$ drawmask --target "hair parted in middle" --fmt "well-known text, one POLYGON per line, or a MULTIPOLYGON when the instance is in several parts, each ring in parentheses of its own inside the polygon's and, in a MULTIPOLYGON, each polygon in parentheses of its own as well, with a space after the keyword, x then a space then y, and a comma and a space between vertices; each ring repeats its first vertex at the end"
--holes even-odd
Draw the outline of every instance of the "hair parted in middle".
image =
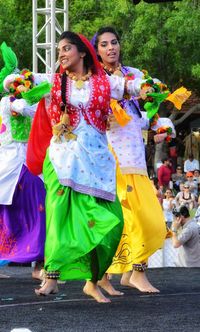
MULTIPOLYGON (((101 27, 97 32, 95 35, 92 43, 96 51, 97 52, 98 50, 99 37, 105 33, 110 33, 114 34, 119 44, 120 44, 120 38, 118 33, 114 28, 110 26, 105 26, 107 27, 101 27)), ((103 62, 102 61, 101 57, 97 54, 97 56, 99 60, 99 61, 103 62)), ((120 59, 119 59, 121 63, 122 56, 121 58, 121 51, 120 53, 120 59)))
POLYGON ((84 66, 87 68, 85 69, 90 69, 95 72, 95 64, 94 59, 92 55, 90 50, 82 40, 81 38, 81 34, 80 36, 77 34, 71 31, 65 31, 60 35, 59 40, 60 41, 64 39, 68 40, 69 42, 77 47, 78 52, 82 52, 86 54, 83 59, 84 63, 84 66))

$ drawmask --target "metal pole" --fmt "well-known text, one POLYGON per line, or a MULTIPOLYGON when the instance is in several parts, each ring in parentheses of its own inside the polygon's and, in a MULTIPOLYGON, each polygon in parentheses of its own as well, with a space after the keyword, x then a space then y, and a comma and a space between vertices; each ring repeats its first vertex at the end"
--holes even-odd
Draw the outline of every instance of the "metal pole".
POLYGON ((38 0, 32 0, 33 32, 32 40, 33 48, 33 70, 35 73, 38 72, 38 64, 39 60, 44 64, 46 73, 51 73, 55 72, 56 66, 56 33, 61 34, 64 30, 68 30, 68 0, 63 0, 63 8, 56 8, 56 0, 45 0, 45 8, 38 8, 38 0), (45 21, 38 31, 38 15, 42 15, 45 21), (55 16, 58 14, 63 14, 63 28, 60 23, 55 16), (45 36, 43 35, 45 31, 45 36))
POLYGON ((37 0, 33 0, 32 3, 32 10, 33 22, 32 39, 32 59, 33 65, 32 63, 33 71, 34 72, 38 72, 38 63, 36 54, 37 52, 37 11, 36 13, 37 5, 37 0))
MULTIPOLYGON (((46 5, 46 13, 45 17, 46 29, 45 27, 46 37, 45 35, 46 44, 47 46, 50 42, 51 44, 51 17, 50 8, 51 4, 49 0, 47 0, 45 1, 46 5)), ((51 66, 51 59, 50 48, 47 47, 45 51, 46 68, 46 73, 50 72, 48 68, 51 66)))
POLYGON ((56 42, 55 33, 56 35, 55 24, 55 4, 56 0, 52 0, 51 3, 51 73, 54 73, 55 71, 55 63, 56 55, 55 57, 56 42))
POLYGON ((63 0, 64 4, 64 31, 65 31, 69 29, 69 19, 68 8, 69 8, 68 4, 68 0, 63 0))

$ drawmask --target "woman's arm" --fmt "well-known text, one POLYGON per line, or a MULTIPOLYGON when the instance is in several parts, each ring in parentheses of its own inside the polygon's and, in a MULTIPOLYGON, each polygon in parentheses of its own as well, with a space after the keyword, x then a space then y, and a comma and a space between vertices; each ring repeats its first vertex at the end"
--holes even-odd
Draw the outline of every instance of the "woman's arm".
POLYGON ((118 100, 122 100, 124 97, 124 95, 128 93, 129 95, 134 96, 139 96, 141 90, 141 86, 145 81, 144 79, 138 78, 132 80, 128 80, 128 81, 123 77, 122 77, 115 75, 110 75, 112 76, 107 76, 108 79, 110 84, 111 94, 111 98, 118 100))
POLYGON ((15 101, 11 102, 10 107, 11 112, 13 113, 20 114, 24 116, 29 116, 33 118, 35 114, 37 107, 38 103, 33 105, 29 105, 24 99, 16 99, 15 101))

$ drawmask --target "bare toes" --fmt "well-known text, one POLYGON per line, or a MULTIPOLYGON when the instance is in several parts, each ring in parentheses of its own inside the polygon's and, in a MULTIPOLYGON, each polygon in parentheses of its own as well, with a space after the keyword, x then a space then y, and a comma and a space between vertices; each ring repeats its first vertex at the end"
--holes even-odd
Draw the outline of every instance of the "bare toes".
POLYGON ((35 289, 35 294, 38 296, 45 296, 46 294, 41 291, 39 290, 41 289, 35 289))

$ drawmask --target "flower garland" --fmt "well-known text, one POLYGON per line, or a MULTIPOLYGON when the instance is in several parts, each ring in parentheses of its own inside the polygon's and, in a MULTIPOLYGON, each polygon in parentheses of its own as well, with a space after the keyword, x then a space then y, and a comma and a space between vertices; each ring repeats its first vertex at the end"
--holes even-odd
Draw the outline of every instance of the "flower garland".
POLYGON ((175 107, 179 110, 181 109, 183 103, 190 97, 192 91, 188 91, 185 87, 181 87, 177 89, 172 93, 168 89, 167 85, 157 80, 151 78, 146 70, 143 70, 143 78, 145 81, 141 86, 141 87, 144 91, 145 98, 144 99, 145 103, 144 107, 147 112, 147 115, 149 119, 156 113, 157 113, 160 105, 163 101, 169 101, 173 103, 175 107))
POLYGON ((23 69, 19 74, 19 76, 15 78, 15 80, 9 84, 9 92, 12 96, 11 97, 12 100, 10 101, 15 101, 13 100, 18 99, 22 98, 22 97, 21 93, 27 91, 33 87, 34 81, 32 72, 27 69, 23 69))
POLYGON ((172 140, 171 136, 172 132, 172 128, 170 127, 165 126, 158 128, 156 132, 157 134, 161 134, 166 133, 167 135, 168 136, 164 139, 168 142, 170 142, 172 140))
POLYGON ((163 83, 159 81, 154 81, 150 75, 149 75, 147 70, 142 70, 143 74, 143 79, 147 81, 140 86, 142 87, 146 85, 149 86, 153 88, 155 92, 164 92, 168 91, 169 93, 169 90, 166 84, 163 83))
POLYGON ((150 119, 158 112, 160 104, 169 96, 170 92, 166 84, 163 83, 158 80, 154 79, 150 76, 146 70, 143 70, 143 78, 145 82, 141 84, 141 90, 142 92, 141 96, 143 100, 144 100, 144 108, 147 112, 147 117, 150 119), (143 93, 144 97, 142 97, 143 93))
MULTIPOLYGON (((15 79, 10 83, 8 88, 10 96, 10 102, 14 102, 16 99, 20 99, 23 98, 22 94, 23 92, 27 92, 30 89, 32 89, 34 82, 34 80, 32 72, 27 69, 23 69, 15 79)), ((19 114, 13 111, 11 112, 13 117, 17 117, 15 116, 19 116, 19 114)))

